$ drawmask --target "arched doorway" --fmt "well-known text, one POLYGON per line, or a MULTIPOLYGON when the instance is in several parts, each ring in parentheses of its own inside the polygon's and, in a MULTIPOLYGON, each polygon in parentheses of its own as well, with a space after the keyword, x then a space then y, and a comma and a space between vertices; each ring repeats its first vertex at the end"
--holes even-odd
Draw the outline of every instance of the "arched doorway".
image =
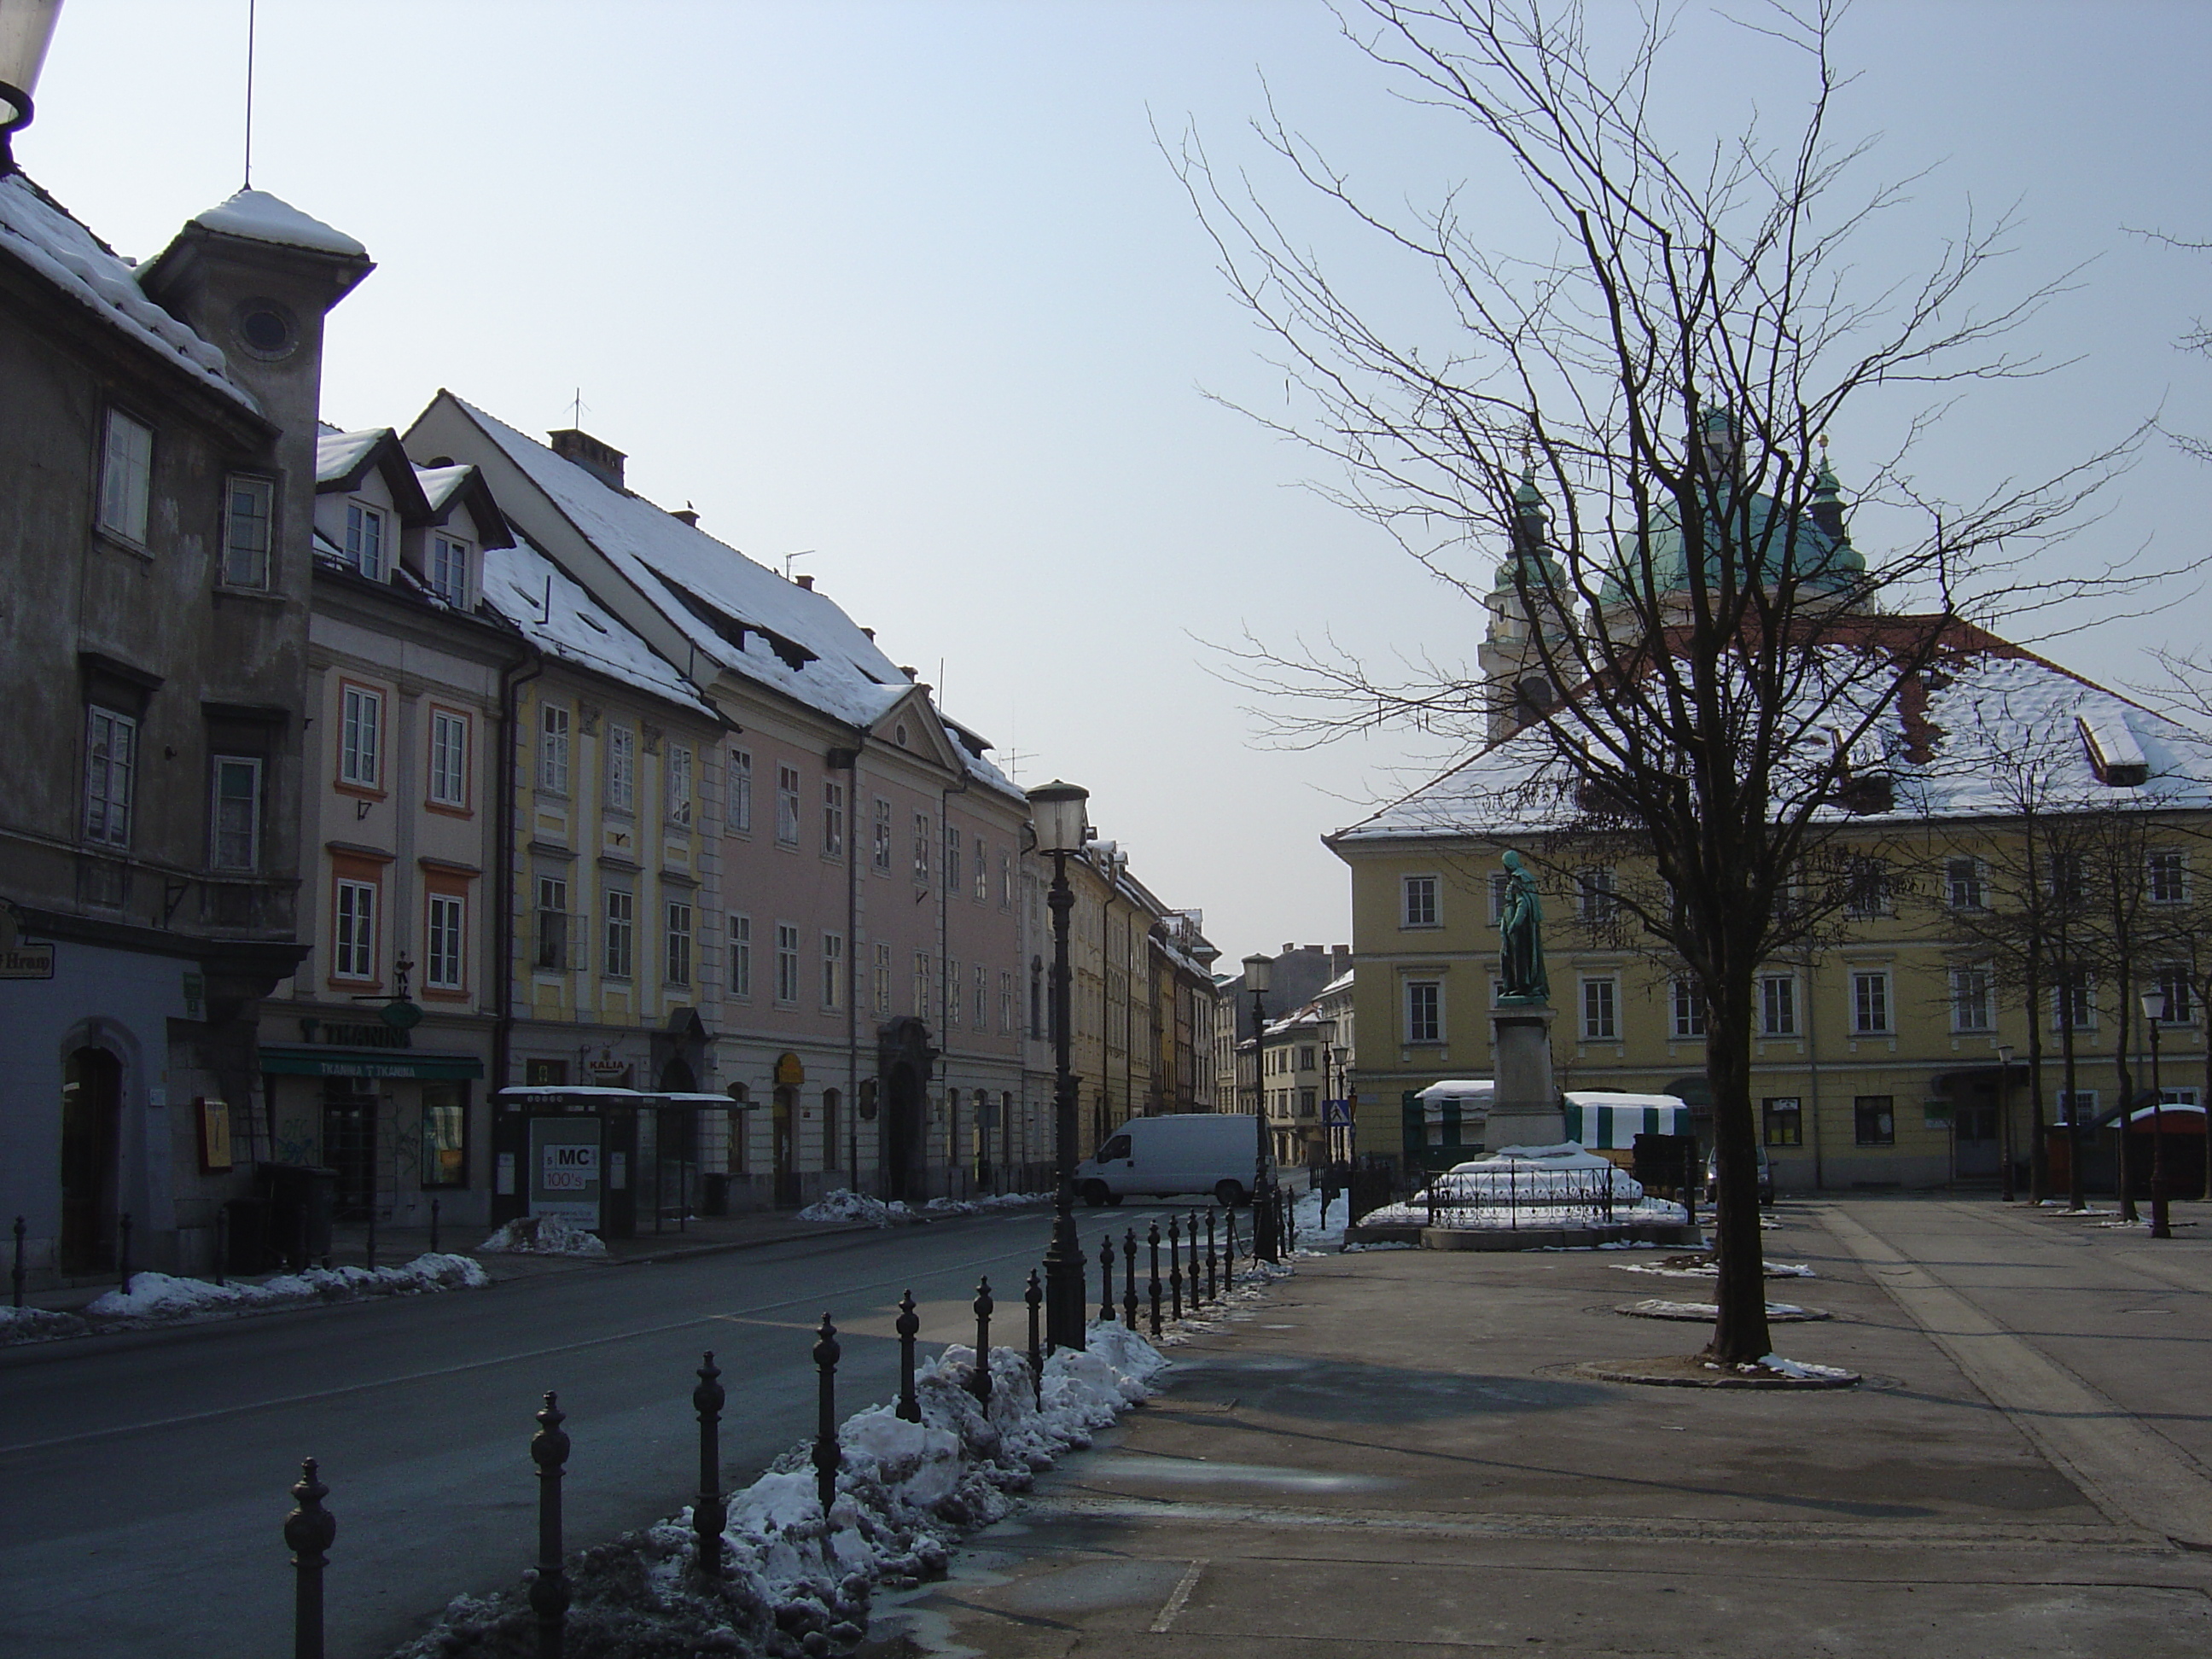
POLYGON ((101 1048, 84 1048, 70 1054, 64 1066, 61 1168, 62 1211, 58 1247, 59 1264, 64 1273, 97 1273, 115 1266, 121 1108, 121 1066, 118 1059, 101 1048))

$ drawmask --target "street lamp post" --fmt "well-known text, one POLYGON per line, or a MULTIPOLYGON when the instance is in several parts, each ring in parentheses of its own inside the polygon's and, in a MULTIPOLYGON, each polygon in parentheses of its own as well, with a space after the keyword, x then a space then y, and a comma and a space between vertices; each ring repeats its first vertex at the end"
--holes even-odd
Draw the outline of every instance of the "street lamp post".
POLYGON ((1341 1091, 1339 1097, 1344 1104, 1345 1119, 1331 1134, 1329 1144, 1331 1160, 1348 1167, 1352 1158, 1352 1125, 1350 1120, 1353 1091, 1349 1077, 1350 1048, 1346 1045, 1334 1045, 1331 1051, 1335 1061, 1338 1082, 1341 1091), (1341 1152, 1337 1137, 1340 1132, 1341 1135, 1341 1152))
POLYGON ((1271 1262, 1279 1261, 1274 1212, 1276 1197, 1272 1175, 1264 1073, 1264 1018, 1262 998, 1269 988, 1273 958, 1257 954, 1243 959, 1245 983, 1252 996, 1255 1052, 1255 1168, 1252 1197, 1252 1218, 1255 1255, 1258 1259, 1271 1262))
POLYGON ((2009 1045, 1999 1045, 1998 1051, 2000 1060, 2000 1076, 1997 1089, 2000 1151, 2002 1163, 2001 1200, 2008 1205, 2015 1201, 2012 1125, 2009 1106, 2009 1084, 2010 1065, 2013 1051, 2009 1045))
POLYGON ((33 96, 58 19, 61 0, 0 0, 0 176, 15 170, 10 147, 13 133, 29 125, 35 112, 33 96))
MULTIPOLYGON (((2167 988, 2163 984, 2144 993, 2141 1000, 2150 1038, 2153 1103, 2154 1157, 2151 1177, 2152 1222, 2150 1236, 2154 1238, 2171 1239, 2160 1059, 2160 1029, 2170 1015, 2167 988)), ((2122 1145, 2130 1131, 2131 1114, 2124 1110, 2121 1121, 2122 1145)))
POLYGON ((1071 979, 1068 928, 1074 899, 1066 875, 1066 860, 1082 848, 1085 839, 1087 790, 1056 780, 1027 793, 1038 846, 1054 860, 1054 878, 1047 896, 1053 929, 1053 961, 1048 984, 1055 1068, 1054 1107, 1055 1211, 1050 1241, 1044 1259, 1047 1338, 1054 1346, 1080 1350, 1085 1346, 1085 1273, 1073 1216, 1073 1176, 1077 1115, 1077 1084, 1071 1067, 1071 979))

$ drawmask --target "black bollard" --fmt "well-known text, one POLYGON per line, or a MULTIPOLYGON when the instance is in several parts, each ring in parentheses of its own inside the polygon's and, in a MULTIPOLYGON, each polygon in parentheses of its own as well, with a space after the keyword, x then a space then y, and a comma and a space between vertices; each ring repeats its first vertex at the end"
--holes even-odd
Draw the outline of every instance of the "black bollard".
POLYGON ((1099 1256, 1102 1276, 1102 1288, 1099 1318, 1110 1322, 1113 1317, 1113 1249, 1109 1231, 1102 1237, 1099 1256))
POLYGON ((1237 1248, 1236 1213, 1232 1206, 1224 1214, 1225 1243, 1223 1275, 1224 1285, 1233 1283, 1237 1248))
POLYGON ((1684 1177, 1681 1194, 1686 1213, 1686 1223, 1695 1236, 1697 1197, 1695 1185, 1697 1164, 1695 1143, 1693 1138, 1686 1148, 1684 1164, 1684 1177))
POLYGON ((13 1221, 12 1300, 14 1308, 20 1309, 24 1306, 26 1280, 25 1255, 26 1221, 20 1214, 13 1221))
POLYGON ((1036 1402, 1041 1408, 1043 1356, 1041 1324, 1041 1313, 1043 1293, 1039 1272, 1034 1267, 1030 1273, 1024 1295, 1029 1317, 1029 1364, 1031 1370, 1036 1402))
POLYGON ((1163 1328, 1162 1312, 1163 1289, 1159 1269, 1159 1230, 1156 1220, 1150 1224, 1148 1237, 1150 1253, 1150 1272, 1149 1291, 1151 1328, 1153 1337, 1160 1335, 1163 1328))
POLYGON ((1209 1302, 1218 1301, 1217 1277, 1217 1253, 1214 1209, 1210 1206, 1206 1214, 1206 1292, 1209 1302))
POLYGON ((1200 1230, 1197 1212, 1194 1207, 1185 1218, 1185 1228, 1189 1263, 1188 1278, 1188 1300, 1194 1313, 1203 1307, 1203 1293, 1199 1244, 1200 1230))
POLYGON ((319 1480, 317 1460, 310 1458, 302 1461, 301 1480, 289 1489, 296 1504, 283 1522, 283 1538, 292 1551, 295 1576, 295 1659, 325 1659, 323 1575, 337 1530, 336 1520, 321 1504, 330 1490, 319 1480))
POLYGON ((133 1223, 130 1213, 125 1212, 119 1217, 118 1228, 119 1241, 118 1266, 121 1293, 126 1297, 130 1295, 133 1276, 131 1265, 131 1245, 133 1223))
POLYGON ((910 1289, 904 1292, 898 1305, 901 1310, 894 1326, 900 1341, 900 1395, 895 1415, 909 1422, 921 1422, 921 1415, 915 1391, 915 1340, 920 1323, 910 1289))
POLYGON ((1182 1276, 1181 1263, 1181 1218, 1171 1214, 1169 1235, 1170 1269, 1170 1279, 1172 1318, 1179 1322, 1183 1315, 1182 1276))
POLYGON ((372 1192, 368 1207, 364 1257, 364 1264, 369 1272, 375 1273, 377 1267, 377 1215, 374 1193, 372 1192))
POLYGON ((992 1394, 989 1326, 994 1305, 988 1277, 980 1280, 973 1306, 976 1319, 975 1359, 969 1382, 969 1390, 987 1413, 992 1394))
POLYGON ((432 1196, 430 1206, 429 1251, 434 1254, 441 1253, 441 1200, 436 1196, 432 1196))
POLYGON ((228 1212, 226 1206, 219 1205, 215 1211, 213 1278, 218 1287, 227 1285, 228 1212))
POLYGON ((1133 1334, 1138 1328, 1139 1304, 1137 1291, 1135 1263, 1137 1253, 1137 1244, 1133 1227, 1127 1231, 1123 1249, 1125 1271, 1123 1302, 1123 1317, 1126 1328, 1133 1334))
POLYGON ((565 1644, 565 1616, 571 1600, 571 1589, 563 1568, 562 1480, 570 1449, 569 1437, 559 1428, 566 1415, 558 1410, 555 1392, 545 1393, 544 1407, 535 1417, 540 1425, 528 1448, 540 1480, 538 1506, 538 1561, 527 1600, 536 1618, 538 1659, 562 1659, 565 1644))
POLYGON ((811 1356, 817 1369, 817 1425, 812 1458, 817 1477, 817 1495, 826 1519, 836 1498, 836 1479, 841 1462, 836 1414, 835 1374, 841 1352, 830 1316, 824 1312, 811 1356))
POLYGON ((726 1517, 726 1503, 720 1485, 719 1420, 726 1398, 711 1350, 707 1352, 697 1374, 700 1381, 692 1396, 699 1424, 699 1486, 693 1510, 696 1559, 700 1571, 711 1578, 720 1576, 723 1527, 726 1517))

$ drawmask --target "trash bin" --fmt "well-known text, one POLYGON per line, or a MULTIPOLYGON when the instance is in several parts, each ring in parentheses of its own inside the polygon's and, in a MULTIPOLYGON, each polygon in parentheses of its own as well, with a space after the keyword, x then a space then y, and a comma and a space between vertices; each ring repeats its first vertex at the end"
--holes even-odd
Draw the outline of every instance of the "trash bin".
POLYGON ((225 1203, 228 1248, 224 1270, 232 1274, 252 1274, 267 1272, 276 1261, 270 1231, 270 1204, 264 1195, 229 1200, 225 1203))
POLYGON ((269 1239, 270 1254, 296 1269, 323 1264, 330 1255, 337 1176, 334 1170, 303 1165, 262 1164, 256 1166, 257 1180, 269 1208, 265 1237, 269 1239))

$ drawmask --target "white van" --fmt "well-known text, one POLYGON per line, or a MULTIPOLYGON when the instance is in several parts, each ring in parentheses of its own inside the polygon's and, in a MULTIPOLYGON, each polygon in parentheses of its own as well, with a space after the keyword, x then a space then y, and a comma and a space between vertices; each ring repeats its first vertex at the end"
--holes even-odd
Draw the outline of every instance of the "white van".
POLYGON ((1130 1119, 1074 1171, 1074 1189, 1091 1206, 1120 1203, 1126 1195, 1156 1196, 1206 1193, 1230 1207, 1248 1202, 1255 1170, 1255 1120, 1252 1115, 1185 1114, 1130 1119))

